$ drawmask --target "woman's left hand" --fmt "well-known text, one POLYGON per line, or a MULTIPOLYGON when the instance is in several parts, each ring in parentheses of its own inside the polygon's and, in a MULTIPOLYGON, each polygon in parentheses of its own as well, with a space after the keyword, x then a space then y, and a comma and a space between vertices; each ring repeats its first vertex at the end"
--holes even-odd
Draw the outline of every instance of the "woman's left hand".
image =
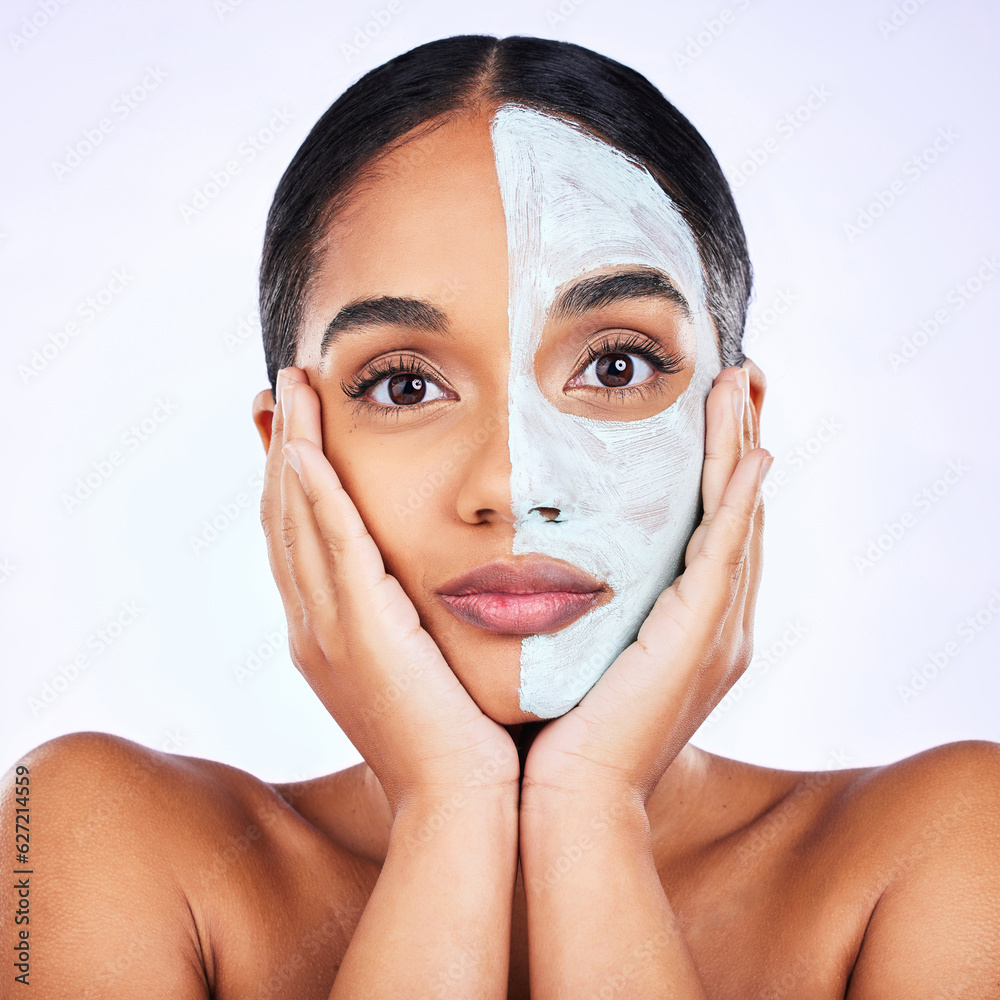
POLYGON ((754 440, 756 423, 751 404, 747 371, 733 366, 718 375, 706 403, 706 453, 702 482, 704 516, 686 548, 684 571, 658 598, 631 645, 620 654, 576 707, 538 730, 525 761, 521 797, 552 791, 601 798, 636 795, 646 802, 668 766, 751 661, 753 643, 753 616, 760 577, 763 517, 760 486, 772 459, 754 440))

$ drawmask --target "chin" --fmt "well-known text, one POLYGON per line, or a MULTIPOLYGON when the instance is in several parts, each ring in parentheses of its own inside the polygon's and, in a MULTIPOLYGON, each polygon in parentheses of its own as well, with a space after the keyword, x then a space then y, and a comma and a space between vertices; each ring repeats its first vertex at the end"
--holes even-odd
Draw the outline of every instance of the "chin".
POLYGON ((439 627, 437 622, 432 623, 428 630, 461 683, 484 715, 501 725, 507 726, 542 721, 541 717, 521 708, 519 694, 521 675, 521 649, 524 636, 520 635, 489 633, 461 623, 458 628, 449 620, 446 627, 439 627))
POLYGON ((484 715, 501 725, 508 726, 545 721, 533 713, 521 709, 516 685, 503 691, 470 689, 470 694, 484 715))

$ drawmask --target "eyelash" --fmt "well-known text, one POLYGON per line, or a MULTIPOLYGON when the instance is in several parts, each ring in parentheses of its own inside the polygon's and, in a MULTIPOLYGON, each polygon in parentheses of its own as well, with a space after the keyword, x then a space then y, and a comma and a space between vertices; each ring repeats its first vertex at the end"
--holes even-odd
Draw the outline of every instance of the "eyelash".
MULTIPOLYGON (((595 344, 588 344, 586 361, 583 367, 584 372, 594 361, 607 354, 620 353, 637 355, 649 363, 652 368, 664 375, 674 375, 684 371, 684 357, 676 352, 665 351, 633 333, 626 336, 612 334, 595 344)), ((616 397, 623 400, 627 394, 638 394, 639 399, 645 398, 648 392, 662 393, 664 389, 661 379, 650 380, 635 386, 625 387, 607 387, 587 386, 603 393, 609 398, 616 397)))
MULTIPOLYGON (((373 362, 366 374, 354 376, 351 380, 342 382, 341 387, 345 394, 354 400, 358 406, 378 411, 379 415, 388 416, 387 410, 401 411, 423 408, 424 403, 390 407, 366 399, 365 395, 369 389, 386 379, 398 374, 413 374, 436 383, 441 383, 440 377, 415 356, 399 355, 373 362)), ((595 344, 589 344, 582 372, 602 356, 614 353, 634 354, 642 358, 654 369, 665 375, 679 374, 684 369, 683 355, 662 350, 633 333, 626 336, 611 335, 595 344)), ((663 392, 661 380, 650 380, 634 387, 587 387, 604 393, 609 397, 623 398, 628 394, 637 394, 644 399, 647 391, 663 392)))
POLYGON ((342 389, 347 396, 355 400, 357 407, 377 411, 379 415, 388 417, 387 411, 411 410, 421 408, 425 403, 390 407, 364 398, 368 390, 382 381, 397 374, 405 374, 418 375, 428 381, 438 383, 442 381, 437 373, 428 368, 420 359, 414 356, 399 355, 373 362, 365 375, 356 375, 349 381, 341 382, 342 389))

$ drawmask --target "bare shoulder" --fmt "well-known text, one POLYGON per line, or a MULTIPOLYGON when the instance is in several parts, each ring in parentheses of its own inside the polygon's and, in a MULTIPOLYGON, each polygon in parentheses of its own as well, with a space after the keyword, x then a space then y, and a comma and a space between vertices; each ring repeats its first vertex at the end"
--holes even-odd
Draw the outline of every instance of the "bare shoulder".
POLYGON ((843 790, 843 807, 855 845, 863 845, 861 855, 874 900, 851 978, 848 1000, 865 1000, 870 997, 934 994, 1000 998, 1000 797, 1000 745, 985 741, 965 741, 939 746, 888 765, 860 770, 843 790))
MULTIPOLYGON (((873 842, 893 847, 895 864, 886 871, 886 884, 940 849, 956 850, 961 842, 961 831, 987 833, 1000 825, 1000 744, 984 741, 962 741, 939 746, 883 766, 859 769, 843 788, 844 806, 850 811, 852 826, 868 830, 873 842)), ((971 838, 966 847, 976 847, 976 838, 971 838)))
MULTIPOLYGON (((339 909, 356 910, 343 889, 357 882, 357 870, 345 852, 302 818, 276 788, 241 770, 211 761, 155 751, 119 737, 86 731, 59 737, 32 750, 7 773, 0 794, 0 818, 11 829, 23 791, 28 790, 30 840, 27 869, 30 908, 27 940, 31 941, 32 984, 40 984, 46 996, 132 996, 192 998, 238 992, 219 988, 220 956, 236 957, 241 942, 260 934, 248 965, 267 960, 267 935, 301 931, 292 912, 307 876, 327 883, 336 925, 328 935, 336 938, 342 928, 339 909), (248 915, 270 900, 271 906, 260 927, 247 925, 248 915)), ((303 908, 306 920, 331 919, 323 913, 303 908)))

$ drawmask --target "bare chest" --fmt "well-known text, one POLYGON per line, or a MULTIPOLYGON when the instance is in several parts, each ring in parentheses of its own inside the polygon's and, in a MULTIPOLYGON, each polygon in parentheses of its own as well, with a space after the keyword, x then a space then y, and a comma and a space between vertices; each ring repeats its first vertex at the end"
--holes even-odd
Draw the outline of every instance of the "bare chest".
MULTIPOLYGON (((683 861, 664 864, 660 871, 663 888, 681 922, 691 952, 710 996, 724 1000, 752 997, 821 1000, 842 999, 871 908, 871 891, 834 865, 823 849, 798 851, 783 843, 749 849, 738 841, 724 849, 683 861)), ((377 881, 380 867, 372 862, 343 859, 317 848, 315 857, 296 864, 292 879, 259 870, 228 885, 213 920, 218 930, 214 950, 214 997, 327 999, 354 931, 377 881)), ((527 1000, 529 993, 529 927, 526 901, 519 873, 513 900, 508 988, 509 1000, 527 1000)), ((442 971, 442 995, 447 995, 446 969, 442 971)), ((580 921, 600 918, 583 910, 580 921)))

